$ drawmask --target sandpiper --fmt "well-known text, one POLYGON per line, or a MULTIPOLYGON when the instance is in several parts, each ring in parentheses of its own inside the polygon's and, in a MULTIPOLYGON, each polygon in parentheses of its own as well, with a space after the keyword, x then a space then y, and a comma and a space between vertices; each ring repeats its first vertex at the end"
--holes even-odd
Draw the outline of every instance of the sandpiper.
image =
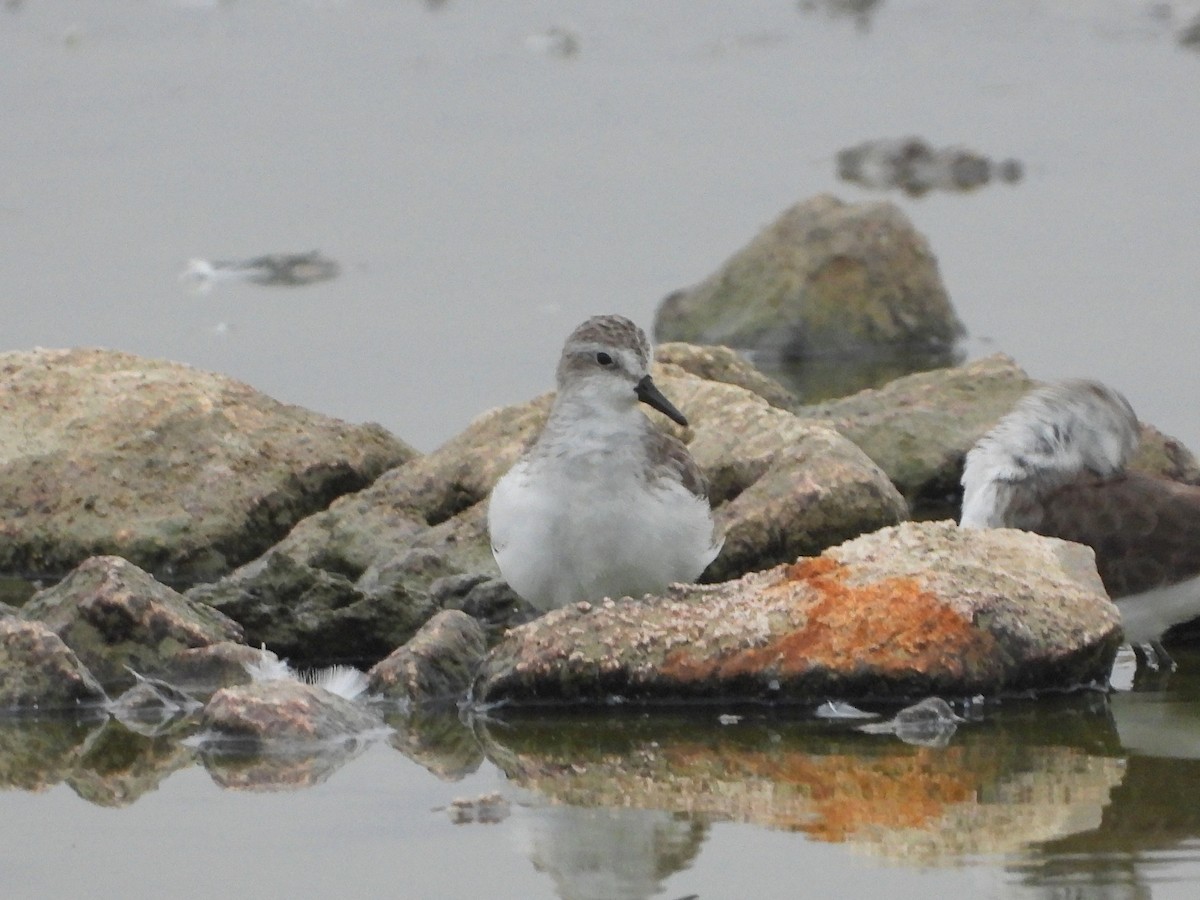
POLYGON ((661 592, 669 583, 695 580, 720 551, 723 540, 712 516, 705 478, 683 443, 655 427, 637 407, 641 401, 686 427, 688 421, 657 388, 649 375, 650 345, 644 332, 626 317, 607 315, 590 318, 567 337, 557 369, 557 394, 543 431, 529 450, 495 486, 489 502, 488 523, 493 552, 503 576, 518 595, 538 609, 547 610, 579 601, 661 592))
POLYGON ((1169 627, 1200 616, 1200 488, 1124 468, 1140 440, 1138 422, 1132 407, 1120 393, 1092 380, 1067 380, 1032 391, 968 452, 962 482, 965 491, 960 525, 967 527, 1013 527, 1092 546, 1103 585, 1121 610, 1126 639, 1153 665, 1174 666, 1158 641, 1169 627))

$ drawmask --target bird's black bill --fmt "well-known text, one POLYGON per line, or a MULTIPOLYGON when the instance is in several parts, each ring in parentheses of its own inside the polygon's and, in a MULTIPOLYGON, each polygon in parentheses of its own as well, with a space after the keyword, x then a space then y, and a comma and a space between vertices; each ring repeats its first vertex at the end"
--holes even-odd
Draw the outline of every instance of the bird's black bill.
POLYGON ((688 422, 684 415, 663 395, 654 383, 648 374, 636 384, 635 392, 639 400, 664 414, 678 424, 684 427, 688 427, 688 422))

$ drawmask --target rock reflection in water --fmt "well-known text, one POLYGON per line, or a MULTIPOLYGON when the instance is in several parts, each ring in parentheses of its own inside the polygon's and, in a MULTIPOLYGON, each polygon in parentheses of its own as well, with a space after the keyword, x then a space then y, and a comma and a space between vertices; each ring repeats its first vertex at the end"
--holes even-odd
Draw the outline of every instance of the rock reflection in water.
POLYGON ((694 822, 733 821, 804 833, 814 840, 849 844, 872 854, 919 864, 946 864, 977 854, 1002 853, 1097 826, 1109 796, 1124 774, 1123 761, 1102 748, 1114 746, 1111 723, 1102 708, 1093 712, 1094 697, 1072 701, 1052 735, 1045 732, 1045 716, 1026 722, 1013 714, 973 726, 944 747, 915 746, 805 723, 746 720, 734 727, 718 729, 701 722, 596 721, 508 722, 503 730, 480 728, 486 752, 514 781, 538 795, 545 804, 614 810, 632 809, 687 816, 694 822))

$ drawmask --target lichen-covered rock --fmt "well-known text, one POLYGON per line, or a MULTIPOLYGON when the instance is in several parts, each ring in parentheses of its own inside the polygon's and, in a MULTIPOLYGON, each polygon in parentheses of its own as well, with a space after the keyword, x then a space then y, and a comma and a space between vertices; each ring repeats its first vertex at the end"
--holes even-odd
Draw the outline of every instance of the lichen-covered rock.
POLYGON ((679 700, 813 702, 829 699, 892 699, 1061 690, 1106 679, 1121 638, 1119 614, 1103 590, 1091 552, 1086 547, 1013 530, 962 530, 945 523, 907 523, 863 536, 822 554, 716 586, 675 586, 665 596, 581 604, 559 610, 511 632, 486 658, 473 690, 479 701, 602 703, 615 694, 630 702, 679 700))
POLYGON ((382 720, 365 705, 343 698, 317 686, 288 679, 283 679, 221 689, 211 697, 201 713, 201 726, 210 741, 234 743, 250 748, 275 742, 293 743, 335 741, 384 727, 382 720))
POLYGON ((43 623, 26 621, 15 617, 0 617, 0 710, 73 708, 82 704, 104 702, 107 698, 100 684, 59 636, 43 623))
MULTIPOLYGON (((440 607, 471 602, 456 587, 471 589, 464 577, 481 586, 474 599, 487 607, 487 617, 521 618, 529 611, 508 592, 481 587, 499 578, 486 529, 486 501, 493 485, 538 435, 552 399, 547 394, 526 404, 486 413, 440 449, 383 474, 371 487, 335 502, 330 508, 305 520, 267 554, 216 583, 195 587, 188 595, 218 608, 245 625, 248 643, 266 642, 272 649, 295 660, 335 656, 376 661, 409 638, 440 607)), ((729 578, 813 551, 907 517, 905 502, 886 477, 856 446, 822 425, 801 420, 742 387, 696 377, 672 365, 655 367, 655 381, 689 417, 693 427, 675 433, 690 441, 692 452, 710 479, 712 499, 726 534, 725 548, 706 576, 710 580, 729 578)))
POLYGON ((134 684, 130 668, 142 674, 162 674, 170 660, 181 651, 225 641, 240 641, 242 631, 238 624, 212 608, 192 601, 161 583, 135 565, 118 557, 94 557, 81 564, 58 584, 35 595, 22 610, 23 619, 41 622, 59 635, 104 686, 123 688, 134 684))
POLYGON ((948 352, 964 331, 951 305, 927 241, 916 231, 900 209, 891 203, 847 204, 823 194, 793 206, 700 285, 668 295, 657 312, 654 328, 656 339, 749 348, 800 359, 833 355, 865 355, 902 348, 948 352))
POLYGON ((90 555, 119 554, 172 584, 215 578, 264 551, 298 521, 340 495, 363 488, 386 469, 412 458, 416 452, 375 425, 356 426, 276 401, 231 378, 178 364, 98 349, 46 350, 0 353, 0 510, 0 572, 58 577, 90 555))
POLYGON ((452 705, 464 696, 486 651, 486 641, 483 629, 478 622, 465 613, 454 610, 444 610, 436 615, 417 632, 412 639, 370 670, 368 691, 391 699, 406 701, 419 705, 452 705))

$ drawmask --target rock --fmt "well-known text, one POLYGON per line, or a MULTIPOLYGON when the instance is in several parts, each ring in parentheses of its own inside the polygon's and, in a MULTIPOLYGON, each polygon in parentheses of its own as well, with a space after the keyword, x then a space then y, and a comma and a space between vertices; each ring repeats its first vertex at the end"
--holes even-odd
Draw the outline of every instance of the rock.
POLYGON ((288 679, 283 679, 221 689, 214 694, 202 711, 201 726, 207 733, 206 745, 217 743, 235 744, 251 749, 276 742, 315 742, 338 741, 383 727, 382 720, 365 706, 345 699, 319 687, 288 679))
POLYGON ((453 705, 464 696, 486 651, 486 641, 483 629, 478 622, 462 611, 444 610, 436 615, 417 632, 412 639, 370 670, 368 690, 373 694, 380 694, 390 699, 407 701, 417 705, 453 705))
POLYGON ((951 306, 927 241, 917 232, 899 208, 889 203, 847 204, 823 194, 793 206, 709 278, 694 287, 671 294, 660 304, 653 329, 658 340, 727 345, 800 360, 821 357, 867 357, 904 352, 932 353, 945 365, 964 330, 951 306))
MULTIPOLYGON (((219 608, 243 624, 250 644, 262 642, 294 661, 333 656, 375 662, 409 639, 439 607, 471 608, 493 629, 512 624, 532 613, 499 579, 486 530, 486 501, 493 485, 537 436, 552 399, 547 394, 526 404, 486 413, 440 449, 383 474, 372 486, 305 520, 267 554, 216 583, 195 587, 188 596, 219 608)), ((711 494, 727 534, 725 549, 705 577, 719 580, 786 560, 907 517, 905 502, 886 477, 860 450, 823 425, 802 421, 744 388, 696 377, 674 366, 657 366, 654 379, 694 423, 688 431, 677 430, 711 480, 711 494)))
POLYGON ((107 700, 104 690, 75 653, 45 624, 6 616, 0 618, 0 710, 73 708, 82 704, 101 703, 107 700))
POLYGON ((815 703, 831 698, 866 701, 1057 691, 1106 680, 1121 639, 1119 613, 1103 591, 1090 549, 1013 530, 960 530, 952 523, 908 523, 865 535, 820 555, 715 586, 675 586, 665 596, 568 606, 513 631, 487 655, 473 689, 479 702, 600 704, 615 696, 630 702, 674 701, 815 703))
POLYGON ((860 534, 907 519, 906 503, 885 475, 860 449, 824 425, 798 418, 737 387, 691 377, 665 375, 654 377, 667 395, 687 414, 693 425, 688 448, 707 476, 717 519, 725 531, 725 547, 703 575, 703 581, 722 581, 815 552, 860 534))
POLYGON ((799 408, 798 416, 824 421, 864 451, 880 467, 903 494, 916 518, 957 517, 961 500, 960 481, 965 454, 986 431, 1036 384, 1007 356, 997 354, 968 364, 905 376, 877 389, 869 389, 845 398, 799 408))
POLYGON ((218 611, 193 601, 154 580, 152 576, 124 559, 109 556, 89 558, 55 586, 39 592, 23 607, 22 618, 42 623, 58 634, 105 687, 122 689, 134 683, 130 668, 141 674, 156 675, 166 671, 171 659, 183 650, 241 638, 241 627, 218 611))
POLYGON ((795 413, 799 401, 787 388, 755 367, 736 351, 728 347, 671 342, 656 346, 654 353, 655 361, 666 367, 674 366, 686 373, 707 380, 736 385, 762 397, 771 406, 795 413))
POLYGON ((356 426, 275 401, 233 379, 178 364, 103 349, 46 350, 0 353, 0 507, 7 511, 0 529, 0 573, 59 577, 86 557, 103 554, 121 555, 170 583, 213 579, 266 550, 297 522, 340 495, 363 488, 386 469, 412 458, 416 452, 375 425, 356 426))
POLYGON ((197 694, 211 693, 218 688, 246 684, 252 680, 247 667, 262 665, 264 652, 269 660, 278 663, 276 654, 232 641, 222 641, 204 646, 183 650, 167 660, 162 674, 164 679, 179 688, 197 694))
POLYGON ((911 196, 920 196, 931 190, 966 191, 988 184, 992 180, 1014 183, 1023 178, 1023 165, 1015 159, 994 161, 985 155, 963 147, 935 148, 919 137, 870 140, 837 152, 838 177, 871 189, 900 188, 911 196))

